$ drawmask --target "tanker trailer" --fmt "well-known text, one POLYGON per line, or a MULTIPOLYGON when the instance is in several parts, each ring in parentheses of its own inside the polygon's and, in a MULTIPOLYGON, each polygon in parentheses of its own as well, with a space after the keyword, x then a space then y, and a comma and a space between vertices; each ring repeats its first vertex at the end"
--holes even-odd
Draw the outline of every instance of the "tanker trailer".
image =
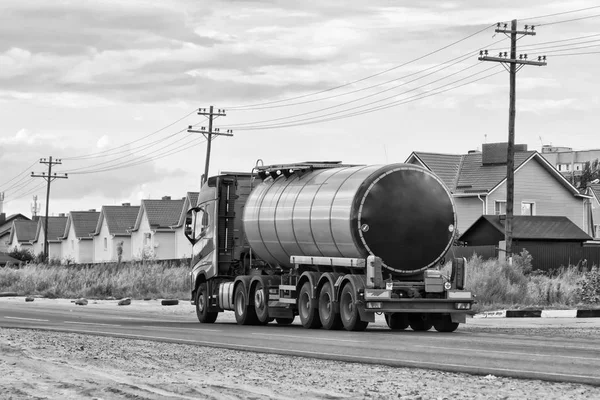
POLYGON ((383 313, 390 328, 394 330, 412 329, 418 331, 434 329, 444 332, 453 332, 472 310, 473 296, 465 288, 466 261, 462 258, 453 260, 451 276, 444 276, 440 270, 455 237, 456 213, 452 197, 440 179, 427 169, 409 164, 375 165, 371 166, 308 162, 296 164, 257 166, 249 173, 226 173, 210 178, 201 189, 197 206, 188 212, 186 235, 195 249, 190 279, 192 299, 200 322, 213 323, 221 311, 233 310, 238 324, 291 324, 297 315, 305 328, 364 330, 370 322, 374 322, 376 313, 383 313))

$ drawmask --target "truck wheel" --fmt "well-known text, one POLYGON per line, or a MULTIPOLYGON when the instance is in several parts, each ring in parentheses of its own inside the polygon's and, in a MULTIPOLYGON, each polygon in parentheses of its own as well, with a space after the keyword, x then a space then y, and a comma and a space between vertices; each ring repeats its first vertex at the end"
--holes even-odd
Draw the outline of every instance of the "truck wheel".
POLYGON ((205 282, 199 285, 196 295, 196 312, 198 320, 202 323, 213 323, 217 320, 218 312, 208 312, 209 301, 207 283, 205 282))
POLYGON ((293 323, 294 319, 294 317, 288 318, 280 317, 275 319, 277 324, 282 325, 289 325, 293 323))
POLYGON ((428 331, 434 325, 429 317, 422 314, 411 314, 409 317, 409 325, 413 331, 428 331))
POLYGON ((311 286, 310 282, 305 282, 302 287, 299 294, 298 301, 298 313, 303 327, 310 329, 315 329, 321 327, 321 322, 319 316, 318 309, 313 306, 313 302, 310 295, 311 291, 311 286))
POLYGON ((434 319, 433 324, 434 328, 439 332, 453 332, 458 328, 459 324, 459 323, 452 322, 451 316, 449 315, 442 315, 438 318, 434 319))
POLYGON ((242 325, 255 325, 258 321, 254 308, 247 303, 249 303, 243 285, 240 284, 236 287, 234 299, 234 311, 237 324, 242 325))
POLYGON ((266 324, 269 322, 268 309, 268 302, 267 293, 264 288, 263 284, 259 281, 255 286, 254 295, 254 306, 258 321, 262 324, 266 324))
POLYGON ((341 320, 345 329, 349 331, 362 331, 366 329, 369 323, 361 320, 356 304, 356 295, 351 284, 346 284, 342 290, 340 300, 340 312, 341 320))
POLYGON ((335 312, 334 307, 334 293, 330 282, 326 282, 321 289, 319 296, 319 301, 318 305, 320 321, 324 329, 329 330, 337 330, 343 327, 339 312, 335 312))
POLYGON ((385 316, 386 322, 389 328, 394 331, 405 330, 409 325, 409 323, 407 315, 402 313, 386 313, 385 316))

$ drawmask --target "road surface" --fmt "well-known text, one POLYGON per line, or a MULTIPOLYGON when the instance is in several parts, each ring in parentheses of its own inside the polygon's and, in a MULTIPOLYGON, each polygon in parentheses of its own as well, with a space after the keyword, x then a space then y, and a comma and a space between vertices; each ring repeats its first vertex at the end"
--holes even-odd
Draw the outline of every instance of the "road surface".
MULTIPOLYGON (((537 336, 519 333, 519 327, 511 333, 482 333, 459 328, 455 333, 421 332, 392 332, 381 323, 370 326, 366 332, 307 330, 296 324, 289 326, 238 326, 229 314, 219 318, 215 324, 199 324, 191 312, 184 315, 155 314, 134 308, 119 307, 113 302, 111 306, 93 304, 78 306, 68 302, 27 302, 21 301, 0 301, 0 327, 37 329, 207 346, 255 352, 293 355, 341 361, 380 364, 391 366, 427 368, 447 371, 588 384, 600 386, 600 337, 576 338, 537 336)), ((571 319, 567 321, 556 321, 557 325, 576 322, 589 323, 593 321, 571 319)), ((498 324, 498 321, 472 321, 483 326, 498 324)), ((524 319, 508 323, 523 324, 524 319)))

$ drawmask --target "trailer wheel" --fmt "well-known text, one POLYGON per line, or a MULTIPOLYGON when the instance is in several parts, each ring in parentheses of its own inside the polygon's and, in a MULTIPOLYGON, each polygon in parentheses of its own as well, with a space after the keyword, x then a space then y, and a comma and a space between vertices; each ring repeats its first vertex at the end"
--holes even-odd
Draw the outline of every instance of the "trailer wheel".
POLYGON ((452 322, 451 316, 449 315, 442 315, 435 319, 434 318, 433 325, 437 332, 453 332, 458 328, 459 324, 459 323, 452 322))
POLYGON ((433 324, 430 318, 425 314, 411 314, 409 317, 409 325, 413 331, 427 331, 432 328, 433 324))
POLYGON ((202 323, 213 323, 217 320, 218 312, 209 312, 208 309, 209 303, 208 290, 207 283, 205 282, 200 284, 197 290, 196 299, 196 312, 198 320, 202 323))
POLYGON ((277 324, 282 325, 289 325, 293 323, 294 319, 294 317, 289 318, 279 317, 280 318, 275 318, 277 324))
POLYGON ((249 305, 248 299, 245 291, 243 285, 240 284, 236 287, 234 299, 234 311, 237 324, 242 325, 255 325, 258 321, 254 308, 254 307, 249 305))
POLYGON ((362 331, 366 329, 368 325, 368 321, 361 321, 359 313, 356 304, 356 295, 351 284, 346 284, 342 290, 340 300, 340 312, 341 320, 345 329, 349 331, 362 331))
POLYGON ((269 322, 268 309, 268 302, 267 293, 264 288, 263 283, 259 281, 256 285, 254 291, 254 306, 258 321, 262 324, 266 324, 269 322))
POLYGON ((407 315, 402 313, 386 313, 385 316, 386 322, 388 326, 391 330, 396 331, 404 330, 409 327, 409 323, 407 315))
POLYGON ((312 299, 310 294, 311 292, 311 286, 310 282, 305 282, 302 287, 299 294, 298 301, 298 313, 303 327, 310 329, 316 329, 321 326, 321 322, 319 316, 318 308, 314 307, 312 299))
POLYGON ((334 308, 334 293, 330 282, 326 282, 321 289, 319 296, 319 301, 318 305, 320 321, 324 329, 329 330, 337 330, 341 329, 343 325, 341 319, 339 312, 336 312, 334 308))

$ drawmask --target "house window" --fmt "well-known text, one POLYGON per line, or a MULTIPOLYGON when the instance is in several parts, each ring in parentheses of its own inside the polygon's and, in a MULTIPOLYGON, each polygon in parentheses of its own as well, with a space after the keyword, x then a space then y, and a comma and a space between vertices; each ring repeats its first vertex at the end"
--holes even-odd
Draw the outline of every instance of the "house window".
POLYGON ((583 170, 583 166, 582 163, 578 163, 574 164, 574 170, 577 171, 581 171, 583 170))
POLYGON ((151 233, 145 233, 144 236, 144 246, 145 246, 149 245, 151 237, 151 233))
POLYGON ((107 250, 107 239, 105 236, 103 241, 104 243, 104 250, 107 250))
POLYGON ((494 214, 497 215, 501 215, 506 214, 506 201, 496 200, 495 203, 495 209, 494 214))
POLYGON ((533 202, 528 202, 526 201, 521 203, 521 215, 524 215, 531 216, 535 215, 535 203, 533 202))

